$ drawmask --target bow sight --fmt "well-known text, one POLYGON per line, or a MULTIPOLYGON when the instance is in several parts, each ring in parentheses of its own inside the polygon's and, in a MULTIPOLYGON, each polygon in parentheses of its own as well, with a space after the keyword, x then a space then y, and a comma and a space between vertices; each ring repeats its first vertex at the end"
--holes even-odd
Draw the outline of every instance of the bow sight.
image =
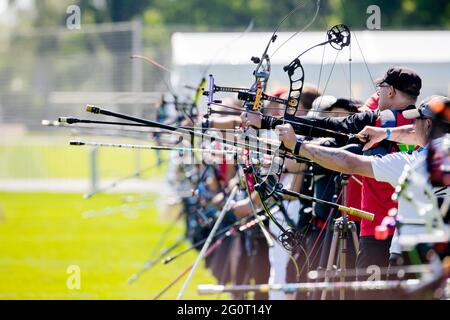
MULTIPOLYGON (((256 79, 255 83, 250 89, 246 88, 219 86, 215 84, 214 76, 209 74, 209 91, 203 91, 203 95, 208 96, 208 106, 217 103, 222 103, 222 101, 213 99, 216 92, 223 92, 238 93, 237 98, 247 104, 253 104, 252 111, 256 111, 260 108, 255 108, 255 104, 260 106, 260 101, 268 101, 281 104, 286 106, 286 113, 289 115, 294 115, 298 107, 304 82, 304 70, 299 58, 304 54, 315 48, 329 44, 335 49, 339 51, 350 44, 351 38, 351 34, 349 29, 345 24, 340 24, 334 26, 327 31, 327 40, 311 47, 301 53, 287 65, 282 68, 288 74, 290 81, 290 87, 289 98, 285 99, 269 95, 262 91, 258 92, 266 83, 270 75, 270 58, 266 51, 261 58, 253 57, 250 60, 258 66, 253 73, 256 79), (297 77, 294 73, 298 73, 297 77)), ((276 41, 276 35, 272 37, 270 42, 276 41)))

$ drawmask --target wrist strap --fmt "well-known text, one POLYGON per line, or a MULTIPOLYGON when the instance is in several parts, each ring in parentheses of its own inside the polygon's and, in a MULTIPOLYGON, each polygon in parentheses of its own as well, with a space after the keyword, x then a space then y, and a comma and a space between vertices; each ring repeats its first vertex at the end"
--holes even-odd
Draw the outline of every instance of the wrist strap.
POLYGON ((389 140, 389 139, 391 135, 391 131, 388 127, 386 130, 386 138, 385 136, 384 140, 389 140))
POLYGON ((303 142, 303 140, 301 139, 297 139, 297 141, 294 148, 294 153, 295 155, 299 155, 301 146, 302 146, 303 142))
POLYGON ((209 117, 204 117, 201 124, 202 124, 202 128, 205 129, 209 129, 210 127, 210 121, 209 117))

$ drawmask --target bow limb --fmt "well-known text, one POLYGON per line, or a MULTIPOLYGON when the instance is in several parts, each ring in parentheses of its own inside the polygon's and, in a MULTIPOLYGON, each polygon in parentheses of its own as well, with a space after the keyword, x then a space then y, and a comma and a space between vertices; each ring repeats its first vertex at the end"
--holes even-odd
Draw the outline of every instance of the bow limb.
MULTIPOLYGON (((258 224, 266 240, 267 244, 270 248, 274 246, 274 244, 271 237, 269 232, 264 225, 261 220, 258 219, 258 217, 255 205, 253 202, 252 195, 245 172, 242 166, 239 166, 239 171, 241 175, 244 188, 248 196, 252 214, 256 220, 257 218, 258 224)), ((265 213, 269 215, 270 218, 271 213, 269 209, 265 206, 264 202, 260 201, 263 207, 265 213)))

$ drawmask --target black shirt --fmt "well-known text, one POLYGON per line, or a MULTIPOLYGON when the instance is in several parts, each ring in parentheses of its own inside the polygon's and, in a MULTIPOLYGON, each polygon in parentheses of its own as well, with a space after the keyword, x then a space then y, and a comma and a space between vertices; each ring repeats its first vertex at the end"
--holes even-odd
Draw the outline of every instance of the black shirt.
MULTIPOLYGON (((357 134, 367 126, 374 126, 379 115, 379 110, 367 111, 359 113, 356 113, 347 117, 314 117, 314 118, 306 116, 292 118, 295 122, 291 123, 289 118, 286 118, 287 121, 269 116, 262 116, 261 129, 273 129, 278 125, 285 123, 290 123, 292 126, 296 134, 311 137, 330 137, 335 138, 339 145, 345 144, 349 142, 348 136, 338 133, 351 134, 357 134)), ((359 139, 358 141, 351 141, 359 143, 359 139)))

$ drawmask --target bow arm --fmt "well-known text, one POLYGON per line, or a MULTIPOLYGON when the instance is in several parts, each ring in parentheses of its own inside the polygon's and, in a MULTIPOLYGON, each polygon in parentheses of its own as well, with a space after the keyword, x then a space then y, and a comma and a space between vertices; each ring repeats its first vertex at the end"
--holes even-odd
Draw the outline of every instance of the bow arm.
POLYGON ((341 148, 330 148, 311 143, 304 142, 300 147, 299 154, 300 155, 313 161, 323 167, 331 170, 348 174, 356 174, 367 177, 372 178, 374 177, 372 166, 373 157, 358 155, 350 152, 341 148))

